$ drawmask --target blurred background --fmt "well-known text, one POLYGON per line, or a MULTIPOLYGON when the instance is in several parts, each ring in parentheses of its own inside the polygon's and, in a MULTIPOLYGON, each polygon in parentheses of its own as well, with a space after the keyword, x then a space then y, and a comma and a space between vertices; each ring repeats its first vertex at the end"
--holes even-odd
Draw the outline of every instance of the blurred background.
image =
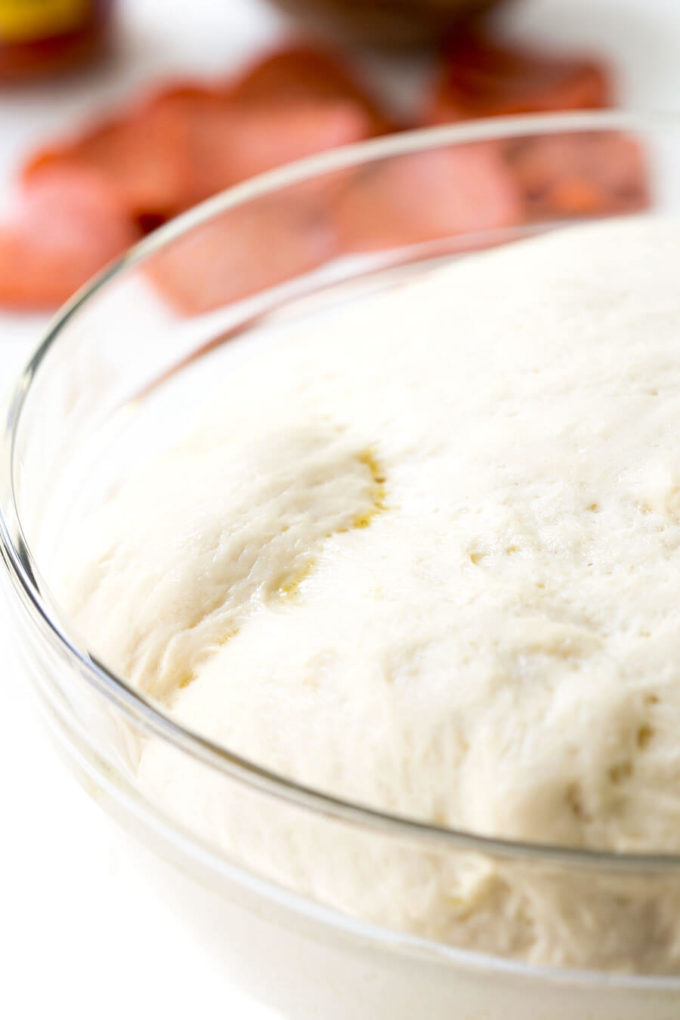
MULTIPOLYGON (((92 275, 136 241, 210 194, 292 159, 405 128, 527 112, 624 106, 675 111, 680 104, 680 2, 664 0, 271 0, 0 0, 0 369, 5 390, 28 357, 55 309, 92 275)), ((12 664, 12 634, 3 612, 0 618, 7 655, 5 709, 0 715, 0 761, 5 779, 5 818, 0 893, 9 945, 0 992, 1 1015, 32 1018, 65 1007, 72 1019, 116 1014, 181 1016, 188 1012, 265 1020, 270 1014, 235 995, 164 903, 128 865, 122 838, 75 785, 65 781, 51 751, 44 743, 12 664)), ((468 200, 451 206, 451 166, 412 168, 401 179, 347 180, 345 191, 332 196, 330 245, 351 252, 353 218, 372 216, 376 243, 406 244, 436 236, 441 222, 449 235, 473 211, 487 215, 483 197, 513 192, 513 215, 528 219, 644 208, 644 159, 627 143, 592 146, 573 138, 562 145, 493 153, 493 160, 472 159, 454 170, 468 200), (399 195, 425 180, 417 217, 401 221, 399 195)), ((206 274, 199 260, 194 281, 176 278, 170 265, 157 284, 181 314, 213 299, 198 286, 206 274)))
MULTIPOLYGON (((151 0, 0 0, 0 310, 21 314, 17 332, 33 331, 25 317, 54 310, 106 263, 167 220, 213 194, 264 171, 317 152, 399 130, 492 116, 628 105, 673 108, 680 92, 680 14, 675 0, 275 0, 203 0, 174 4, 151 0)), ((501 154, 500 162, 455 169, 456 187, 480 207, 479 178, 514 192, 523 218, 620 212, 643 206, 643 162, 626 146, 588 145, 576 138, 501 154)), ((346 250, 353 216, 374 215, 376 237, 393 227, 399 187, 409 187, 405 180, 354 180, 327 211, 338 251, 346 250), (380 195, 382 222, 374 205, 380 195)), ((424 224, 443 219, 454 234, 458 215, 446 206, 454 167, 417 165, 409 170, 423 178, 420 232, 403 224, 403 243, 424 239, 424 224)))

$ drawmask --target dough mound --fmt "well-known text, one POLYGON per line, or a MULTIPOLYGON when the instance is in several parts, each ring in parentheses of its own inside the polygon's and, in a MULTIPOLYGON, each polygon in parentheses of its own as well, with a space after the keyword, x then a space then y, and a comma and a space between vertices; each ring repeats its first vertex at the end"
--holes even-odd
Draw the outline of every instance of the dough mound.
MULTIPOLYGON (((102 658, 191 729, 284 776, 355 802, 474 833, 616 851, 680 851, 680 223, 645 218, 567 230, 451 263, 402 288, 363 301, 322 327, 309 327, 226 374, 195 435, 130 478, 91 521, 64 598, 74 623, 102 658)), ((426 860, 423 847, 407 861, 364 847, 385 881, 370 881, 349 845, 325 863, 321 833, 279 821, 226 824, 236 812, 222 793, 186 771, 154 741, 141 754, 140 777, 157 796, 240 859, 342 908, 451 941, 547 962, 678 968, 672 897, 645 893, 627 908, 639 931, 619 921, 612 891, 590 888, 588 917, 566 904, 575 890, 506 871, 501 862, 426 860)))

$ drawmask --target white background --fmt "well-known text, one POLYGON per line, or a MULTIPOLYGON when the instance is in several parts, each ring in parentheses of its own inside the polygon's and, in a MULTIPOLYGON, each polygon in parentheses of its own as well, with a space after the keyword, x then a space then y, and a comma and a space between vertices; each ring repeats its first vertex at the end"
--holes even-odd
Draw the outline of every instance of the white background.
MULTIPOLYGON (((5 650, 0 707, 0 766, 2 806, 0 838, 0 972, 0 1016, 9 1020, 67 1015, 72 1020, 105 1020, 109 1017, 227 1017, 234 1020, 273 1020, 273 1013, 245 1000, 225 983, 216 964, 138 874, 112 822, 79 789, 47 743, 30 701, 22 671, 14 660, 11 628, 0 604, 0 624, 5 650)), ((120 56, 107 68, 56 87, 52 84, 0 91, 0 195, 8 202, 11 175, 24 151, 81 115, 131 93, 139 83, 179 71, 223 74, 281 33, 284 23, 259 0, 129 0, 121 5, 120 56)), ((517 0, 508 17, 516 31, 566 48, 583 45, 609 56, 619 70, 620 98, 626 105, 680 110, 680 0, 517 0)), ((5 391, 38 339, 46 321, 41 317, 0 315, 0 384, 5 391)), ((384 60, 371 68, 377 82, 399 94, 414 95, 426 69, 384 60)))

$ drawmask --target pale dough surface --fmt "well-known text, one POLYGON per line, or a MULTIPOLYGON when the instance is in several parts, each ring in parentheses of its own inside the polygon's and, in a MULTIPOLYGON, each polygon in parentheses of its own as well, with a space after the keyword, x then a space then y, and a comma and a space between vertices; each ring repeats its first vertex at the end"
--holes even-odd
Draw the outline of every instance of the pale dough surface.
MULTIPOLYGON (((83 563, 71 576, 65 600, 77 626, 107 663, 167 706, 178 720, 238 753, 300 782, 373 807, 483 834, 614 850, 680 850, 680 223, 642 219, 568 230, 452 263, 403 288, 365 301, 327 327, 304 330, 226 377, 193 437, 126 483, 82 535, 83 563)), ((312 884, 316 893, 341 906, 445 938, 554 963, 582 959, 578 947, 558 945, 560 934, 539 900, 504 877, 502 891, 484 873, 438 869, 420 906, 398 907, 410 894, 396 868, 388 909, 344 883, 325 894, 322 874, 312 884)), ((169 800, 198 797, 189 780, 153 743, 142 757, 141 774, 169 800)), ((614 963, 636 966, 654 944, 671 968, 678 953, 670 933, 661 951, 655 919, 639 935, 644 948, 608 946, 614 963)), ((219 796, 201 802, 201 825, 228 846, 238 842, 219 818, 219 796)), ((590 927, 612 930, 605 909, 590 927)), ((293 881, 280 859, 270 870, 293 881)))

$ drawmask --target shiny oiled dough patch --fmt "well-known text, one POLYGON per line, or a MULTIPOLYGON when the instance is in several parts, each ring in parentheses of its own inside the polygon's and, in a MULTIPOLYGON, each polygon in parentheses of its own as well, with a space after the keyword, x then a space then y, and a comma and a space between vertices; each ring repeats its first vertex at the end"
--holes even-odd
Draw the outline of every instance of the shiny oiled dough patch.
POLYGON ((99 527, 129 501, 148 504, 152 492, 160 502, 163 524, 151 516, 143 523, 129 519, 121 542, 107 540, 105 555, 94 552, 80 575, 71 603, 87 624, 105 610, 119 668, 154 696, 168 698, 194 681, 198 667, 210 653, 232 641, 252 613, 282 599, 291 600, 316 567, 316 548, 334 535, 365 527, 384 506, 385 482, 373 453, 345 438, 340 430, 324 423, 296 423, 278 436, 267 436, 230 456, 229 464, 210 464, 219 449, 210 438, 207 451, 198 436, 130 481, 94 528, 98 541, 99 527), (123 578, 129 587, 130 604, 120 604, 113 594, 123 578), (198 602, 192 593, 196 585, 201 589, 198 602), (168 487, 168 470, 174 475, 168 487))

